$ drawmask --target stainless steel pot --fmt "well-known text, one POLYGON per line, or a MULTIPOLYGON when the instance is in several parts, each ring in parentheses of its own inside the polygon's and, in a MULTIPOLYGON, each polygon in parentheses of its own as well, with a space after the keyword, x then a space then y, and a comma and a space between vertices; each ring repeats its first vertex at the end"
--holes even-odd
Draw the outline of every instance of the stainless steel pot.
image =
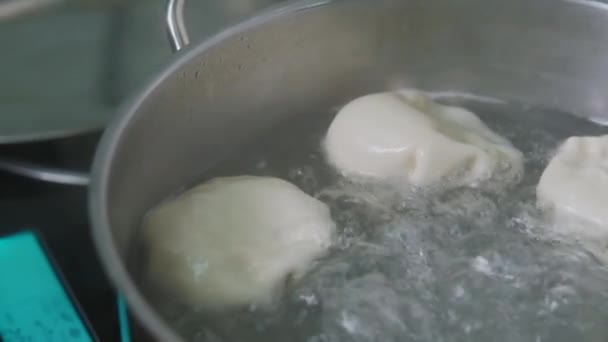
MULTIPOLYGON (((144 211, 179 189, 194 184, 209 167, 279 121, 299 115, 311 115, 350 98, 396 85, 436 91, 456 91, 562 109, 595 120, 608 119, 608 6, 599 2, 578 0, 338 0, 334 1, 302 0, 269 10, 179 54, 170 66, 129 103, 106 131, 96 157, 90 195, 90 207, 94 238, 101 258, 112 281, 125 296, 133 313, 150 332, 161 341, 179 340, 178 336, 168 327, 143 297, 126 267, 126 256, 144 211)), ((179 22, 172 21, 173 37, 182 38, 179 22)), ((174 41, 177 49, 188 40, 174 41)))

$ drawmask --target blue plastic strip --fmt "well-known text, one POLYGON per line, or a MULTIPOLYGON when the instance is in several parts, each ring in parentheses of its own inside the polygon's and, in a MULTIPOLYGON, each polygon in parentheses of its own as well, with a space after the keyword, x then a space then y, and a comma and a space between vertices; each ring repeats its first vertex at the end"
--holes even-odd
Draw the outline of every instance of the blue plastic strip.
POLYGON ((120 334, 121 342, 131 342, 131 336, 129 320, 127 307, 123 297, 119 295, 117 298, 117 304, 118 316, 120 328, 120 334))

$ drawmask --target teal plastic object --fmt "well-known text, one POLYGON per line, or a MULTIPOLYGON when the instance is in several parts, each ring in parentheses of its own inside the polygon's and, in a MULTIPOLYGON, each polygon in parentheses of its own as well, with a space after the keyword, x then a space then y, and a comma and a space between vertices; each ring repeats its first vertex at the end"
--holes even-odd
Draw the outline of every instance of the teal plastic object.
POLYGON ((117 298, 117 304, 118 316, 120 327, 120 336, 121 342, 131 342, 131 338, 130 327, 128 312, 127 306, 122 296, 119 295, 117 298))
POLYGON ((64 285, 63 279, 45 250, 41 241, 33 231, 28 230, 0 238, 0 339, 4 342, 23 341, 40 342, 88 342, 97 340, 86 322, 70 292, 64 285))

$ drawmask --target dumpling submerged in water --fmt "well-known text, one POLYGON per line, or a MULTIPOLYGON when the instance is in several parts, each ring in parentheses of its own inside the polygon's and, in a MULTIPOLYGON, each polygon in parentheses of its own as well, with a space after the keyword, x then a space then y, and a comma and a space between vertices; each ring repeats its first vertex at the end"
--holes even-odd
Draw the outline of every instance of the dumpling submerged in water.
POLYGON ((416 91, 401 91, 372 94, 355 99, 341 109, 331 124, 324 143, 329 161, 344 174, 382 179, 394 178, 403 180, 415 186, 435 185, 441 183, 453 186, 476 186, 491 179, 495 184, 508 184, 518 182, 523 172, 523 155, 505 139, 493 132, 473 113, 463 108, 438 104, 416 91))
POLYGON ((603 255, 608 244, 608 135, 597 137, 571 137, 562 144, 544 171, 537 187, 537 198, 541 207, 545 209, 553 220, 553 226, 558 232, 567 234, 583 240, 587 244, 591 243, 601 249, 603 255))
POLYGON ((213 311, 231 309, 252 304, 266 306, 278 295, 287 283, 302 276, 314 259, 321 256, 330 245, 334 227, 328 207, 290 183, 276 178, 243 176, 218 178, 202 184, 153 210, 145 217, 141 233, 146 254, 145 279, 156 287, 173 294, 179 301, 200 309, 213 311))

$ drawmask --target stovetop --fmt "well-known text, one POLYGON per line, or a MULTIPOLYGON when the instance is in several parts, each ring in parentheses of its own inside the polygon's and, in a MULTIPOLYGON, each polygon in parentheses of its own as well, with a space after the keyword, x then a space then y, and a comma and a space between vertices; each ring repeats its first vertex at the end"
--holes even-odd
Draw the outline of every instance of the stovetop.
MULTIPOLYGON (((93 246, 87 218, 87 191, 85 187, 79 187, 50 184, 0 172, 0 236, 28 228, 36 230, 47 244, 60 269, 84 311, 85 316, 89 319, 95 332, 101 341, 119 341, 119 327, 116 306, 116 294, 105 275, 93 246)), ((45 143, 5 146, 0 146, 0 155, 18 155, 35 161, 61 167, 68 167, 82 170, 88 168, 98 134, 45 143), (80 146, 79 153, 69 153, 65 146, 80 146)))
MULTIPOLYGON (((66 186, 45 183, 0 172, 0 234, 6 234, 27 228, 37 230, 48 245, 68 283, 92 324, 101 341, 119 341, 119 330, 115 304, 115 292, 105 276, 92 244, 87 215, 87 190, 83 187, 66 186)), ((1 147, 0 151, 6 154, 17 154, 23 157, 36 158, 38 162, 46 162, 63 167, 76 167, 76 163, 68 161, 58 148, 63 142, 1 147)), ((84 158, 81 162, 87 162, 84 158)))

